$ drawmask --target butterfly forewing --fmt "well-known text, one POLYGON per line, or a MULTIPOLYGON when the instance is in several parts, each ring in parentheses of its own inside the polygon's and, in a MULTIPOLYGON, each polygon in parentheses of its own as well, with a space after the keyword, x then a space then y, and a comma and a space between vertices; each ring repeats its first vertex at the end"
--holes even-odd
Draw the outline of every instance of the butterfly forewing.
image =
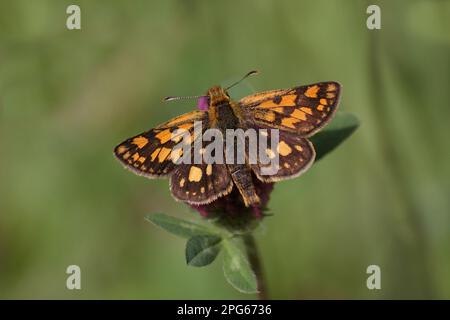
POLYGON ((169 121, 155 128, 133 137, 126 140, 114 148, 114 153, 119 160, 128 168, 138 174, 150 177, 162 177, 170 174, 175 167, 175 161, 182 156, 182 149, 175 147, 185 140, 190 144, 192 149, 194 140, 199 137, 194 137, 194 122, 199 121, 202 123, 206 122, 207 116, 205 112, 195 111, 180 116, 169 121), (188 132, 191 138, 183 140, 188 132))
POLYGON ((270 91, 245 97, 240 102, 244 121, 251 124, 253 123, 260 126, 279 129, 294 132, 303 137, 309 137, 322 128, 333 116, 337 108, 340 92, 340 85, 335 82, 323 82, 304 86, 296 87, 291 89, 270 91))

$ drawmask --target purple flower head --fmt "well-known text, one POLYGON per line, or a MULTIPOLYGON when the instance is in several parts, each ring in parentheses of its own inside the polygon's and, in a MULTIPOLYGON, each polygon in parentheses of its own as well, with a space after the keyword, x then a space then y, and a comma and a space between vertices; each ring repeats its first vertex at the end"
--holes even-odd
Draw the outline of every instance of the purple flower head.
POLYGON ((260 219, 263 217, 263 210, 265 210, 270 197, 270 194, 273 189, 273 183, 264 183, 258 179, 254 174, 252 178, 256 193, 260 198, 261 202, 259 206, 247 207, 245 205, 241 195, 236 187, 227 195, 219 198, 209 204, 201 205, 191 205, 191 207, 199 212, 204 217, 214 217, 217 215, 221 215, 231 219, 240 219, 245 216, 251 220, 260 219))
POLYGON ((197 104, 197 108, 202 111, 204 111, 208 110, 209 106, 209 98, 207 96, 203 96, 199 98, 198 97, 197 104))

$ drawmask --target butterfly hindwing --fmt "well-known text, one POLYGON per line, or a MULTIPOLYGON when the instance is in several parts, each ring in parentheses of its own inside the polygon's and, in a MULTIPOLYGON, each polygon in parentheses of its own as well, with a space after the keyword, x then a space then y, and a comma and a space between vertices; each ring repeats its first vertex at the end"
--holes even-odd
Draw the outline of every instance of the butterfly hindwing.
POLYGON ((222 196, 226 195, 232 190, 233 184, 228 170, 226 164, 182 164, 178 165, 171 176, 170 185, 171 192, 176 199, 187 202, 191 204, 204 204, 209 203, 222 196))
POLYGON ((340 85, 335 82, 323 82, 304 86, 297 87, 290 89, 269 91, 252 95, 241 99, 240 104, 244 120, 248 123, 253 123, 260 126, 279 129, 294 132, 303 137, 309 137, 319 130, 330 121, 336 111, 339 99, 340 91, 340 85))
POLYGON ((193 141, 198 137, 194 137, 194 121, 200 121, 204 122, 206 118, 206 112, 194 111, 175 118, 155 128, 133 137, 126 140, 114 148, 114 153, 119 160, 129 169, 138 174, 152 178, 166 176, 170 174, 175 167, 174 161, 178 159, 182 156, 182 149, 178 148, 174 149, 183 139, 189 133, 191 138, 186 141, 193 146, 193 141))
POLYGON ((298 176, 309 168, 314 161, 315 155, 315 151, 311 142, 306 138, 300 137, 294 133, 280 130, 279 133, 279 137, 277 145, 272 146, 271 141, 271 130, 267 130, 268 134, 266 153, 271 160, 271 162, 264 164, 260 161, 255 164, 251 164, 251 167, 258 179, 264 182, 273 182, 293 178, 298 176), (272 166, 274 170, 268 171, 266 170, 272 166), (275 163, 276 155, 278 158, 278 164, 275 163), (265 167, 266 172, 262 171, 265 167))
MULTIPOLYGON (((187 202, 191 204, 204 204, 209 203, 220 197, 229 193, 233 186, 232 179, 226 164, 216 163, 205 163, 206 149, 210 142, 202 139, 202 141, 198 140, 194 142, 194 148, 190 151, 189 163, 181 163, 177 165, 170 178, 170 187, 172 194, 176 199, 187 202)), ((202 133, 209 128, 206 126, 202 133)))

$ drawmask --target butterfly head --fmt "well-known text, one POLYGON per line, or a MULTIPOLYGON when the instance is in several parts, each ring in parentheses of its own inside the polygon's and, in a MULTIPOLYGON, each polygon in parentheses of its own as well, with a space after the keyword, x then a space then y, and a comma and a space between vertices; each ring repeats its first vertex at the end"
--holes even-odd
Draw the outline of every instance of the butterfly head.
POLYGON ((227 91, 229 89, 240 83, 243 80, 252 75, 257 74, 257 71, 250 71, 243 77, 240 80, 225 88, 223 88, 220 86, 214 86, 210 88, 204 96, 200 95, 201 96, 169 96, 164 98, 164 101, 171 101, 183 99, 193 99, 193 98, 197 99, 197 109, 204 111, 208 110, 210 106, 215 105, 219 105, 223 103, 230 103, 230 97, 227 91))
POLYGON ((207 95, 209 99, 209 105, 218 105, 223 103, 227 103, 231 100, 226 90, 220 86, 215 86, 213 87, 212 87, 208 90, 207 95))

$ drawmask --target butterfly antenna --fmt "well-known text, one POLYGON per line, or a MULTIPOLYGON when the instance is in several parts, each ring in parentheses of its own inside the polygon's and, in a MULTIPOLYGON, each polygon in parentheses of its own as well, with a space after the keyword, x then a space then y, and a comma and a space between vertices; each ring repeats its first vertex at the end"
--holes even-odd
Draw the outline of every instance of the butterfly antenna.
POLYGON ((164 98, 163 101, 167 102, 168 101, 182 100, 187 99, 197 99, 201 97, 204 97, 204 95, 201 95, 197 96, 169 96, 164 98))
MULTIPOLYGON (((206 97, 203 95, 200 95, 196 96, 169 96, 164 98, 163 101, 168 102, 166 101, 171 101, 189 99, 197 99, 202 97, 206 97)), ((239 80, 226 88, 225 90, 227 90, 233 87, 238 84, 249 76, 258 74, 258 71, 256 70, 252 70, 245 75, 239 80)))
POLYGON ((227 90, 233 87, 238 84, 242 81, 246 79, 248 77, 252 75, 254 75, 258 74, 258 71, 256 70, 254 70, 247 73, 247 74, 242 77, 242 78, 226 88, 225 90, 227 90))

